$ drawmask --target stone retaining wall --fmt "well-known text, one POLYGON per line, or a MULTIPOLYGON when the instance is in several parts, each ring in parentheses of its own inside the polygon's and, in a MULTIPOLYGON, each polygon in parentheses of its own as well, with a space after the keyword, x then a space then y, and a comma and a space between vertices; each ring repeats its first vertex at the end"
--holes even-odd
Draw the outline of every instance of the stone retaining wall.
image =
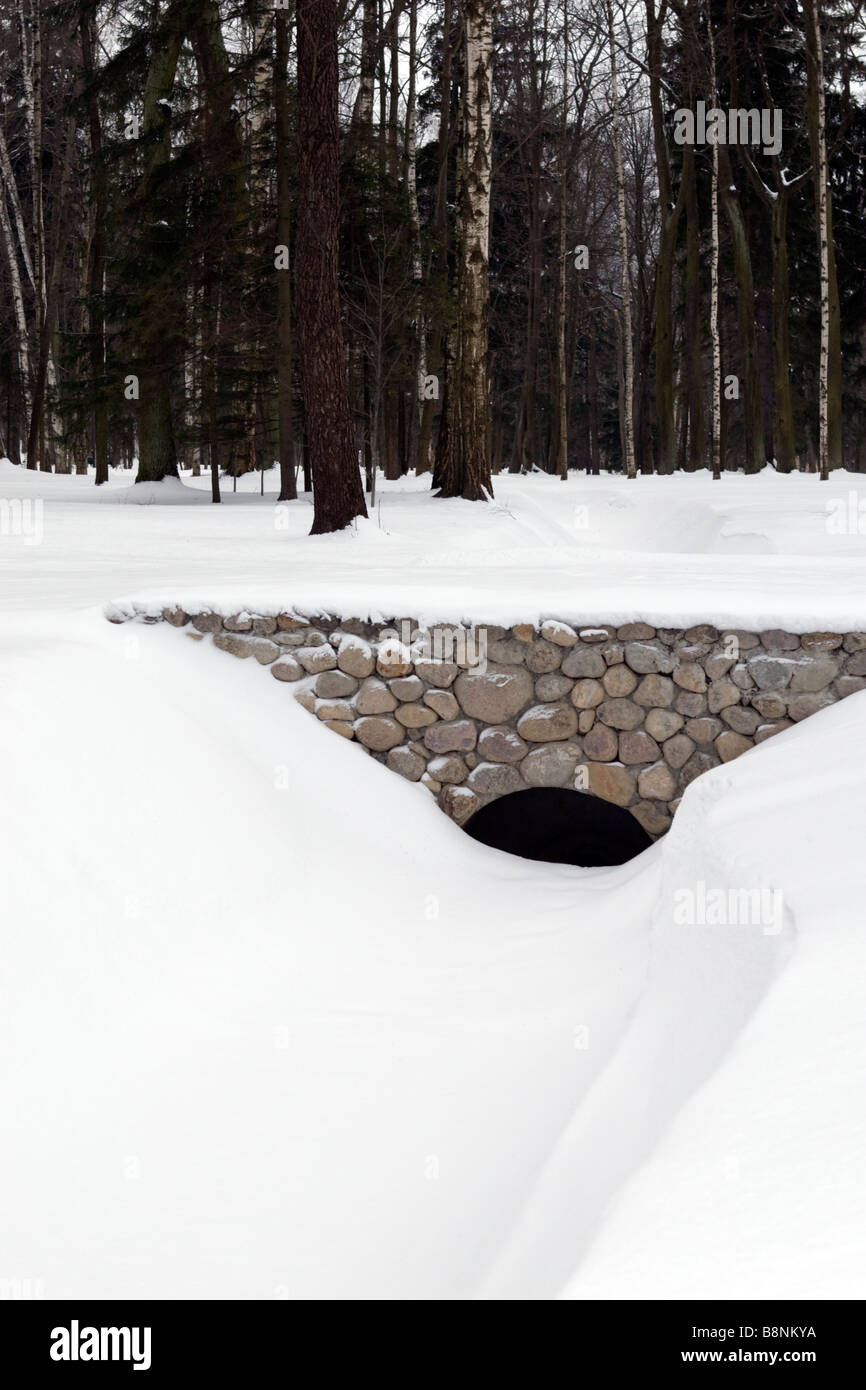
POLYGON ((459 824, 489 800, 524 787, 575 786, 630 810, 653 837, 666 831, 687 785, 698 775, 850 693, 866 688, 866 634, 721 631, 706 624, 679 631, 644 624, 574 626, 553 618, 540 625, 418 628, 407 619, 379 624, 329 617, 192 614, 169 608, 160 615, 112 614, 112 620, 166 621, 234 656, 260 662, 314 716, 407 779, 423 783, 459 824))

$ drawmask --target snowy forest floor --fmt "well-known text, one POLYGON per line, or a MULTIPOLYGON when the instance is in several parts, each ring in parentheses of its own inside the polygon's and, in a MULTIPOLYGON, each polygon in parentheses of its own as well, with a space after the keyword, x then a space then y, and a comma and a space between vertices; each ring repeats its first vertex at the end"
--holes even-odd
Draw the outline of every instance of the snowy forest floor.
POLYGON ((354 534, 308 539, 309 502, 280 509, 250 490, 210 507, 204 479, 158 491, 190 506, 135 506, 128 475, 97 495, 86 479, 30 476, 0 464, 0 497, 8 501, 0 544, 0 850, 4 887, 0 977, 0 1103, 7 1131, 0 1155, 0 1278, 40 1280, 46 1297, 862 1297, 866 1292, 866 1140, 861 1081, 866 1048, 866 935, 863 930, 866 694, 854 695, 691 784, 668 836, 622 869, 586 870, 518 861, 472 842, 428 796, 312 721, 281 685, 166 627, 112 627, 102 615, 108 600, 326 607, 433 618, 699 621, 742 627, 866 628, 865 538, 852 523, 864 479, 776 478, 498 479, 496 507, 437 502, 414 480, 383 488, 381 512, 354 534), (674 894, 698 882, 725 889, 782 888, 783 928, 677 924, 674 894), (827 504, 839 499, 849 532, 829 530, 827 504))

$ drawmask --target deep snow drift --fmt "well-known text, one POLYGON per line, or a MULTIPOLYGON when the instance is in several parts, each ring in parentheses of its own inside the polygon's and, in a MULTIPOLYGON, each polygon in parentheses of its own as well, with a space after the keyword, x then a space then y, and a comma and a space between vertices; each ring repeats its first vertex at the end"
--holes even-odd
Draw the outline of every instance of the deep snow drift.
MULTIPOLYGON (((174 629, 108 625, 95 605, 128 591, 205 592, 210 581, 241 594, 252 579, 295 602, 298 588, 385 595, 396 564, 393 537, 315 541, 269 533, 253 496, 237 507, 163 510, 59 499, 83 480, 47 479, 43 544, 10 535, 0 545, 4 604, 30 612, 0 615, 0 845, 5 883, 0 972, 0 1102, 7 1132, 0 1154, 0 1279, 40 1280, 46 1297, 857 1297, 866 1294, 862 1072, 866 1046, 866 942, 862 927, 866 694, 853 696, 692 784, 667 837, 625 867, 587 871, 515 860, 474 843, 443 816, 428 796, 313 722, 285 688, 174 629), (682 894, 764 889, 774 914, 751 925, 682 922, 682 894)), ((527 605, 553 590, 544 543, 520 544, 548 479, 513 480, 515 521, 451 509, 450 544, 477 557, 466 599, 527 605), (489 594, 471 537, 513 527, 515 575, 491 572, 489 594)), ((636 551, 628 559, 629 615, 660 602, 661 570, 636 551)), ((824 625, 864 602, 863 586, 836 595, 829 579, 810 595, 824 625)), ((792 572, 805 605, 812 561, 758 558, 792 572)), ((848 537, 834 566, 861 573, 863 538, 848 537)), ((754 553, 725 560, 721 575, 754 583, 754 553)), ((435 505, 412 494, 394 502, 395 518, 435 505)), ((448 608, 435 577, 405 575, 448 608)), ((756 592, 736 623, 747 627, 766 597, 756 592)), ((593 568, 578 544, 564 571, 593 568)), ((812 554, 816 568, 835 563, 823 540, 812 554)), ((701 558, 707 593, 721 562, 701 558)), ((401 555, 423 545, 421 519, 401 555)))

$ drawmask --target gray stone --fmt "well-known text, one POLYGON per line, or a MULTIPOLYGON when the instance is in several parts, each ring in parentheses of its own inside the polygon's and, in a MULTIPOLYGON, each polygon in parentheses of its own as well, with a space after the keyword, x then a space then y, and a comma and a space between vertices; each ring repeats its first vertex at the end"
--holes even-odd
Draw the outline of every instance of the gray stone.
POLYGON ((677 733, 683 727, 684 717, 680 714, 670 709, 654 708, 649 710, 645 722, 645 727, 648 733, 658 741, 662 742, 677 733))
POLYGON ((722 712, 722 719, 728 726, 736 732, 745 735, 753 735, 761 720, 760 716, 756 711, 748 707, 738 705, 725 708, 722 712))
POLYGON ((478 740, 478 751, 485 761, 509 763, 518 762, 527 755, 528 746, 518 733, 506 726, 496 726, 483 729, 478 740))
POLYGON ((707 624, 699 624, 686 630, 683 635, 686 642, 691 643, 714 643, 718 640, 719 634, 718 630, 714 626, 707 624))
POLYGON ((637 788, 635 775, 627 770, 621 763, 590 763, 588 769, 588 790, 594 795, 620 806, 628 806, 635 797, 637 788))
POLYGON ((591 730, 595 722, 596 715, 594 709, 580 709, 578 716, 578 729, 581 734, 585 734, 591 730))
MULTIPOLYGON (((687 662, 680 665, 673 671, 673 680, 679 688, 694 692, 704 692, 707 687, 706 673, 702 667, 696 663, 687 662)), ((727 670, 722 670, 717 674, 724 675, 727 670)))
POLYGON ((337 664, 340 670, 355 678, 360 679, 371 675, 375 666, 375 657, 372 646, 368 642, 348 633, 341 639, 337 655, 337 664))
POLYGON ((316 698, 313 692, 308 689, 302 689, 294 693, 293 699, 303 708, 311 713, 315 713, 316 698))
POLYGON ((606 664, 610 667, 624 663, 624 649, 622 644, 617 641, 607 643, 600 648, 606 664))
POLYGON ((609 626, 593 626, 593 627, 580 628, 579 635, 580 640, 585 643, 597 643, 604 642, 616 636, 616 629, 609 626))
POLYGON ((424 684, 415 674, 410 676, 394 679, 389 682, 389 687, 392 693, 400 702, 413 702, 419 700, 424 692, 424 684))
POLYGON ((638 621, 622 625, 617 630, 617 639, 624 642, 647 640, 656 637, 656 629, 643 622, 638 621))
POLYGON ((699 717, 707 712, 707 699, 706 695, 694 692, 681 691, 675 700, 674 707, 676 711, 688 717, 699 717))
POLYGON ((672 767, 678 770, 686 764, 694 751, 695 745, 691 738, 681 733, 665 741, 662 748, 663 755, 667 763, 672 767))
POLYGON ((577 641, 577 634, 572 627, 558 620, 552 619, 544 622, 541 628, 541 637, 546 640, 560 647, 573 647, 577 641))
POLYGON ((425 692, 424 701, 442 720, 452 720, 460 713, 457 700, 449 691, 435 690, 425 692))
POLYGON ((265 638, 254 637, 250 643, 252 654, 258 663, 262 665, 269 665, 277 659, 281 653, 280 647, 265 638))
POLYGON ((711 714, 717 714, 730 705, 741 703, 741 692, 732 681, 727 678, 722 679, 711 683, 707 696, 708 708, 711 714))
POLYGON ((181 627, 185 625, 190 621, 189 616, 182 608, 164 608, 162 611, 162 619, 174 627, 181 627))
POLYGON ((605 674, 606 666, 602 653, 596 647, 582 645, 572 649, 565 657, 562 663, 562 673, 571 678, 582 678, 589 677, 600 678, 605 674))
POLYGON ((404 728, 395 720, 387 716, 371 716, 358 719, 354 726, 357 739, 363 746, 376 751, 387 751, 401 744, 405 736, 404 728))
POLYGON ((668 674, 674 669, 675 663, 673 655, 657 641, 651 642, 630 642, 625 645, 624 655, 626 664, 639 674, 661 673, 668 674))
POLYGON ((722 723, 718 718, 706 716, 690 719, 685 726, 685 733, 697 744, 710 744, 722 730, 722 723))
POLYGON ((571 738, 577 731, 577 715, 573 706, 564 702, 535 705, 520 717, 517 727, 518 733, 529 743, 546 743, 571 738))
POLYGON ((358 682, 352 677, 338 670, 329 670, 318 675, 315 684, 315 690, 318 697, 326 699, 349 696, 355 694, 358 688, 358 682))
POLYGON ((654 674, 643 677, 633 697, 636 704, 648 708, 658 707, 663 708, 670 706, 674 698, 676 691, 672 680, 668 677, 654 674))
POLYGON ((718 736, 713 744, 722 762, 726 763, 746 752, 753 746, 753 740, 747 736, 729 729, 718 736))
POLYGON ((252 631, 252 618, 247 614, 237 614, 224 617, 222 621, 222 626, 225 631, 236 633, 248 633, 252 631))
POLYGON ((264 636, 270 636, 276 632, 277 628, 277 622, 275 618, 271 617, 255 616, 252 621, 252 630, 255 635, 264 636))
POLYGON ((356 709, 359 715, 369 716, 390 713, 396 709, 397 701, 383 682, 374 677, 364 680, 357 695, 355 703, 356 709))
POLYGON ((463 759, 454 753, 437 756, 432 759, 427 766, 428 773, 442 784, 452 785, 461 783, 466 779, 469 770, 463 759))
POLYGON ((688 664, 701 663, 708 658, 712 651, 712 645, 708 643, 687 643, 679 639, 674 646, 677 659, 680 664, 688 664))
POLYGON ((215 646, 238 658, 245 659, 252 655, 252 646, 249 640, 244 636, 228 632, 214 632, 213 641, 215 646))
POLYGON ((476 794, 500 796, 519 789, 523 785, 518 767, 508 764, 482 762, 469 773, 467 785, 476 794))
POLYGON ((428 727, 437 719, 435 711, 423 704, 414 702, 400 705, 396 711, 395 716, 398 721, 406 727, 414 729, 428 727))
POLYGON ((638 678, 632 670, 624 664, 610 666, 601 680, 605 691, 609 696, 617 698, 631 695, 638 683, 638 678))
POLYGON ((426 762, 408 747, 400 746, 389 750, 386 759, 386 765, 393 771, 413 782, 419 781, 425 770, 426 762))
POLYGON ((628 699, 608 699, 601 704, 598 711, 599 718, 609 727, 625 730, 634 730, 643 722, 644 713, 634 702, 628 699))
POLYGON ((853 632, 845 635, 843 642, 843 648, 846 653, 856 653, 866 650, 866 633, 860 632, 853 632))
POLYGON ((409 675, 412 670, 412 662, 411 655, 407 648, 401 643, 392 639, 386 639, 378 645, 376 653, 376 669, 379 676, 388 681, 409 675))
POLYGON ((737 642, 740 651, 751 650, 759 645, 759 639, 756 633, 745 630, 737 629, 728 629, 722 635, 722 642, 725 643, 730 638, 735 638, 737 642))
POLYGON ((425 730, 423 742, 432 753, 465 752, 473 749, 477 741, 477 730, 475 724, 466 718, 452 723, 438 722, 425 730))
POLYGON ((516 716, 530 701, 534 694, 531 676, 523 666, 501 666, 490 664, 485 673, 475 672, 462 673, 457 679, 455 693, 464 712, 471 717, 481 720, 486 724, 501 724, 516 716))
POLYGON ((581 756, 580 745, 568 742, 566 743, 552 743, 542 747, 535 748, 521 763, 519 769, 522 778, 530 787, 561 787, 571 782, 577 763, 581 756))
POLYGON ((514 638, 506 638, 488 644, 487 652, 488 660, 495 663, 509 665, 523 664, 527 649, 526 643, 521 642, 514 638))
POLYGON ((316 702, 315 712, 318 718, 323 721, 339 721, 351 723, 355 716, 355 712, 349 702, 344 700, 320 700, 316 702))
POLYGON ((198 632, 205 633, 214 633, 222 630, 222 619, 219 614, 211 613, 201 613, 193 616, 191 620, 193 626, 198 632))
POLYGON ((475 811, 481 803, 478 798, 467 788, 463 786, 446 786, 442 794, 441 805, 446 814, 458 824, 462 825, 475 811))
POLYGON ((602 703, 605 697, 604 686, 595 679, 585 678, 577 681, 571 693, 571 701, 575 708, 582 710, 593 709, 602 703))
POLYGON ((797 722, 836 702, 831 692, 823 692, 808 692, 794 695, 789 698, 787 704, 787 713, 790 718, 797 722))
POLYGON ((296 649, 294 653, 296 659, 309 674, 316 674, 323 671, 336 668, 336 654, 328 644, 323 646, 309 646, 296 649))
POLYGON ((718 759, 710 753, 702 751, 696 751, 689 758, 680 771, 680 786, 683 790, 700 775, 718 765, 718 759))
POLYGON ((661 756, 658 744, 650 735, 643 730, 621 732, 619 739, 619 758, 622 763, 629 765, 655 761, 661 756))
POLYGON ((799 637, 780 629, 769 629, 759 633, 761 645, 769 651, 776 652, 795 650, 800 644, 799 637))
POLYGON ((662 834, 671 826, 671 816, 665 808, 656 803, 648 801, 640 801, 631 808, 631 812, 650 836, 657 836, 662 834))
POLYGON ((562 699, 569 694, 572 689, 572 681, 558 672, 541 675, 535 682, 535 698, 541 701, 554 701, 562 699))
POLYGON ((866 651, 862 651, 850 656, 847 662, 847 672, 849 675, 860 676, 866 675, 866 651))
POLYGON ((306 640, 307 636, 307 629, 300 631, 285 631, 279 630, 273 634, 273 641, 283 649, 285 648, 294 649, 308 645, 306 640))
POLYGON ((712 680, 716 680, 727 674, 736 663, 737 657, 715 653, 709 655, 706 659, 704 667, 707 676, 712 680))
POLYGON ((304 671, 291 655, 283 655, 270 666, 270 672, 276 679, 287 682, 293 682, 302 678, 304 671))
POLYGON ((790 686, 791 693, 816 692, 829 686, 839 673, 839 663, 831 655, 818 655, 813 658, 802 662, 795 667, 790 686))
POLYGON ((837 680, 834 685, 834 690, 841 699, 851 694, 856 693, 866 688, 866 676, 862 676, 844 675, 837 680))
POLYGON ((641 798, 648 799, 658 799, 667 802, 677 793, 677 783, 669 767, 663 762, 659 762, 642 770, 638 776, 638 792, 641 798))
POLYGON ((733 668, 730 673, 730 678, 734 685, 742 691, 748 691, 755 687, 755 681, 744 664, 740 663, 733 668))
POLYGON ((584 750, 587 757, 593 760, 601 762, 610 762, 617 757, 618 742, 616 734, 606 726, 596 723, 583 739, 584 750))
POLYGON ((764 719, 781 717, 785 714, 786 706, 785 701, 779 694, 772 692, 761 692, 751 697, 751 704, 764 719))
POLYGON ((422 659, 415 662, 415 674, 423 681, 436 688, 447 689, 452 685, 457 677, 459 668, 455 662, 422 659))

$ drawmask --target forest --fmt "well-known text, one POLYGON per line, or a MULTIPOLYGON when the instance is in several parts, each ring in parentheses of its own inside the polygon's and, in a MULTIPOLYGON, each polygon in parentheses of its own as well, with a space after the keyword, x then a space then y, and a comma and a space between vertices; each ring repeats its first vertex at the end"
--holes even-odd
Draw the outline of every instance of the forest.
POLYGON ((376 479, 426 472, 439 495, 487 499, 499 473, 642 473, 866 470, 866 231, 866 73, 860 0, 507 0, 285 0, 7 0, 0 32, 0 453, 31 470, 90 473, 99 486, 114 468, 136 468, 139 482, 210 472, 213 501, 243 473, 278 467, 282 500, 313 490, 317 530, 339 530, 375 496, 376 479))

